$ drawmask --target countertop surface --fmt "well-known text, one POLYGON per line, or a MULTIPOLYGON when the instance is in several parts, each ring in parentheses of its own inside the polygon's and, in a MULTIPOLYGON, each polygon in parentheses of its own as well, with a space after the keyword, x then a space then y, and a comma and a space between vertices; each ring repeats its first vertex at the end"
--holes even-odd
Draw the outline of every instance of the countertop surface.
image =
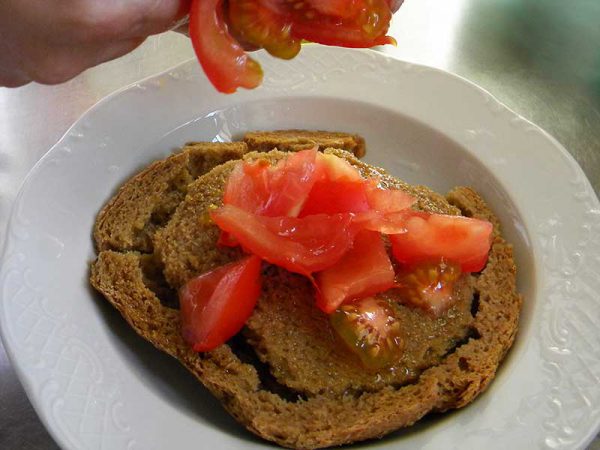
MULTIPOLYGON (((583 168, 596 192, 600 192, 600 26, 600 1, 579 0, 407 0, 393 21, 391 33, 398 41, 398 47, 383 50, 402 59, 441 68, 465 77, 486 89, 514 110, 544 128, 567 148, 583 168)), ((111 92, 191 58, 194 54, 187 38, 172 32, 150 38, 137 50, 124 57, 89 70, 67 83, 56 86, 29 85, 18 89, 0 88, 0 236, 3 240, 10 207, 26 174, 40 158, 86 110, 111 92)), ((0 449, 52 449, 57 447, 35 414, 0 344, 0 449)), ((600 450, 598 437, 588 448, 600 450)))

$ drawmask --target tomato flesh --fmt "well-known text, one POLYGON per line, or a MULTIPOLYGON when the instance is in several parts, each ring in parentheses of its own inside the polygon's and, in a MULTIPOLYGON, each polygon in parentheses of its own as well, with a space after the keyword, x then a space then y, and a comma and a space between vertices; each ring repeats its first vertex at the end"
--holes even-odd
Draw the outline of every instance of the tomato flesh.
POLYGON ((412 211, 406 215, 404 223, 406 232, 390 236, 394 256, 397 261, 409 265, 426 261, 444 259, 448 261, 459 263, 463 272, 480 272, 486 264, 491 242, 492 224, 486 221, 460 216, 433 214, 412 211))
POLYGON ((290 24, 286 22, 281 7, 272 2, 261 0, 228 0, 228 13, 229 23, 235 33, 243 40, 259 48, 264 48, 272 55, 284 59, 291 59, 299 53, 301 46, 301 39, 292 37, 290 24))
POLYGON ((402 211, 411 207, 416 203, 416 198, 401 190, 397 189, 383 189, 378 187, 376 183, 371 182, 367 184, 366 194, 370 209, 371 209, 385 213, 392 213, 402 211))
POLYGON ((263 73, 259 64, 247 55, 242 47, 229 33, 226 25, 223 20, 223 0, 193 0, 190 11, 189 32, 193 47, 200 63, 208 78, 218 91, 225 93, 233 93, 240 87, 251 89, 257 87, 262 81, 263 73))
POLYGON ((403 353, 405 345, 402 328, 393 308, 387 300, 368 297, 352 303, 344 304, 330 316, 330 323, 343 342, 352 352, 358 356, 365 367, 372 370, 377 370, 391 366, 398 362, 403 353))
POLYGON ((253 162, 240 162, 233 170, 226 185, 223 200, 224 204, 236 206, 249 212, 271 217, 285 216, 296 217, 302 208, 317 178, 316 167, 317 150, 313 149, 295 153, 280 161, 273 168, 268 162, 261 160, 253 162))
POLYGON ((239 332, 253 311, 261 291, 260 273, 261 265, 261 259, 255 256, 248 256, 240 261, 220 267, 214 270, 196 277, 187 282, 181 289, 179 293, 182 324, 182 332, 185 340, 192 346, 195 351, 210 351, 224 343, 230 338, 239 332))
POLYGON ((355 234, 351 226, 352 216, 348 214, 323 215, 315 215, 302 218, 284 217, 266 217, 251 213, 232 205, 225 205, 211 213, 212 220, 224 231, 237 240, 246 251, 260 257, 266 261, 284 268, 292 272, 309 276, 334 264, 351 248, 355 234))
POLYGON ((455 282, 461 277, 461 270, 459 264, 443 260, 437 261, 425 261, 406 268, 399 273, 397 279, 397 284, 403 303, 422 309, 434 317, 439 317, 451 307, 457 299, 455 295, 455 282))
POLYGON ((326 313, 330 314, 342 304, 350 300, 371 296, 389 289, 394 286, 395 273, 381 237, 379 233, 370 231, 361 231, 356 237, 352 248, 334 265, 318 273, 316 279, 318 288, 317 299, 317 306, 326 313))

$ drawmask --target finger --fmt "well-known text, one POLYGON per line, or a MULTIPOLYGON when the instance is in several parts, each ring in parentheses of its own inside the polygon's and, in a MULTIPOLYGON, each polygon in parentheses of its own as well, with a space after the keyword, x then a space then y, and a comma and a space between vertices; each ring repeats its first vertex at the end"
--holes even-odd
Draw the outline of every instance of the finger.
POLYGON ((30 78, 25 77, 11 76, 0 74, 0 87, 13 88, 20 87, 25 85, 31 82, 30 78))
POLYGON ((111 44, 110 46, 98 48, 96 52, 89 54, 93 56, 88 63, 88 68, 109 61, 116 59, 131 52, 141 45, 145 40, 144 36, 140 38, 134 38, 111 44))
POLYGON ((191 0, 154 0, 149 8, 148 1, 136 0, 134 8, 138 18, 136 25, 132 30, 130 36, 146 36, 160 33, 180 26, 184 23, 190 8, 191 0))
POLYGON ((29 78, 42 84, 53 85, 65 82, 75 77, 87 69, 102 63, 115 59, 132 51, 140 45, 144 40, 144 38, 136 38, 115 42, 108 45, 84 46, 73 48, 65 48, 56 52, 49 57, 37 59, 31 67, 29 78))
POLYGON ((398 10, 403 3, 404 0, 391 0, 391 8, 393 12, 399 11, 398 10))

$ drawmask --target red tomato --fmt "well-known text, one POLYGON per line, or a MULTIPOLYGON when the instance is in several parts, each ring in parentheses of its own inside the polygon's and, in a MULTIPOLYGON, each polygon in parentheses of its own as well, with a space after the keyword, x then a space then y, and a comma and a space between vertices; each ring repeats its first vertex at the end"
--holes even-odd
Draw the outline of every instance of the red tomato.
POLYGON ((364 183, 346 182, 317 181, 310 192, 299 217, 318 214, 331 214, 351 212, 360 212, 368 210, 369 206, 367 200, 364 183))
POLYGON ((290 8, 292 36, 321 44, 348 47, 370 47, 391 42, 385 35, 388 29, 392 13, 388 0, 360 0, 349 2, 350 7, 343 2, 335 0, 313 0, 306 3, 308 7, 313 3, 318 7, 290 8))
POLYGON ((326 313, 332 313, 342 304, 348 301, 373 295, 389 289, 394 286, 394 270, 379 232, 363 231, 356 235, 353 247, 334 265, 316 274, 316 278, 318 289, 317 306, 326 313))
POLYGON ((190 11, 189 32, 194 49, 200 63, 207 76, 216 89, 224 93, 233 93, 240 87, 251 89, 257 87, 262 81, 263 73, 259 64, 248 56, 236 40, 231 37, 223 20, 223 0, 193 0, 190 11))
POLYGON ((224 343, 230 338, 239 332, 251 314, 259 297, 261 288, 260 272, 261 266, 261 259, 255 256, 248 256, 240 261, 220 267, 210 272, 195 277, 182 287, 179 294, 182 323, 182 332, 185 339, 192 346, 195 351, 210 351, 224 343))
POLYGON ((390 236, 394 257, 400 262, 409 265, 430 260, 438 261, 441 257, 451 262, 460 263, 462 272, 477 272, 483 269, 487 260, 491 242, 492 224, 485 221, 458 216, 431 214, 412 211, 406 215, 405 224, 406 233, 390 236))
POLYGON ((401 190, 397 189, 380 189, 375 182, 368 182, 366 193, 369 206, 371 209, 385 213, 391 213, 401 211, 409 208, 416 203, 416 198, 401 190))
POLYGON ((272 167, 266 161, 242 162, 235 167, 229 178, 225 188, 223 204, 236 206, 252 213, 272 217, 284 216, 297 217, 306 199, 316 180, 316 148, 291 154, 272 167))
POLYGON ((333 155, 318 153, 317 159, 316 175, 317 179, 308 196, 299 217, 317 214, 331 214, 351 212, 356 213, 365 211, 370 208, 367 200, 366 183, 357 170, 345 160, 333 155))
POLYGON ((351 214, 315 215, 302 218, 282 217, 267 217, 253 214, 232 205, 225 205, 211 213, 212 220, 224 231, 236 239, 245 250, 260 257, 266 261, 284 268, 290 271, 309 276, 314 272, 322 270, 334 264, 341 258, 352 245, 354 234, 351 224, 352 218, 351 214))
POLYGON ((346 182, 364 182, 365 180, 361 176, 358 170, 347 161, 339 157, 332 154, 318 153, 317 156, 317 176, 319 180, 324 180, 346 182))
POLYGON ((235 92, 238 87, 253 88, 259 85, 262 79, 262 71, 259 64, 247 56, 240 42, 248 47, 263 48, 275 56, 287 59, 293 58, 300 50, 301 40, 307 40, 321 44, 351 47, 370 47, 395 42, 386 36, 393 8, 398 0, 309 0, 305 1, 271 0, 217 0, 192 0, 190 16, 190 37, 199 60, 209 79, 218 90, 225 93, 235 92))

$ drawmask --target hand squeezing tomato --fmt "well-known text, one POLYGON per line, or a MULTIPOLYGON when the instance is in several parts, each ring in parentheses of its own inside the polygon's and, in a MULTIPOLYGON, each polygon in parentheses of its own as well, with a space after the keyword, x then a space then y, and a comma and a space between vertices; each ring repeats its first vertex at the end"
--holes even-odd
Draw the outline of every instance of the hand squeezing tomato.
POLYGON ((289 60, 297 55, 302 41, 309 41, 326 45, 359 48, 366 48, 395 42, 386 35, 393 12, 398 9, 402 1, 396 0, 193 0, 190 13, 190 36, 197 56, 207 76, 218 91, 225 93, 233 93, 240 87, 251 89, 261 84, 263 74, 260 65, 246 54, 244 48, 263 48, 273 56, 289 60))

